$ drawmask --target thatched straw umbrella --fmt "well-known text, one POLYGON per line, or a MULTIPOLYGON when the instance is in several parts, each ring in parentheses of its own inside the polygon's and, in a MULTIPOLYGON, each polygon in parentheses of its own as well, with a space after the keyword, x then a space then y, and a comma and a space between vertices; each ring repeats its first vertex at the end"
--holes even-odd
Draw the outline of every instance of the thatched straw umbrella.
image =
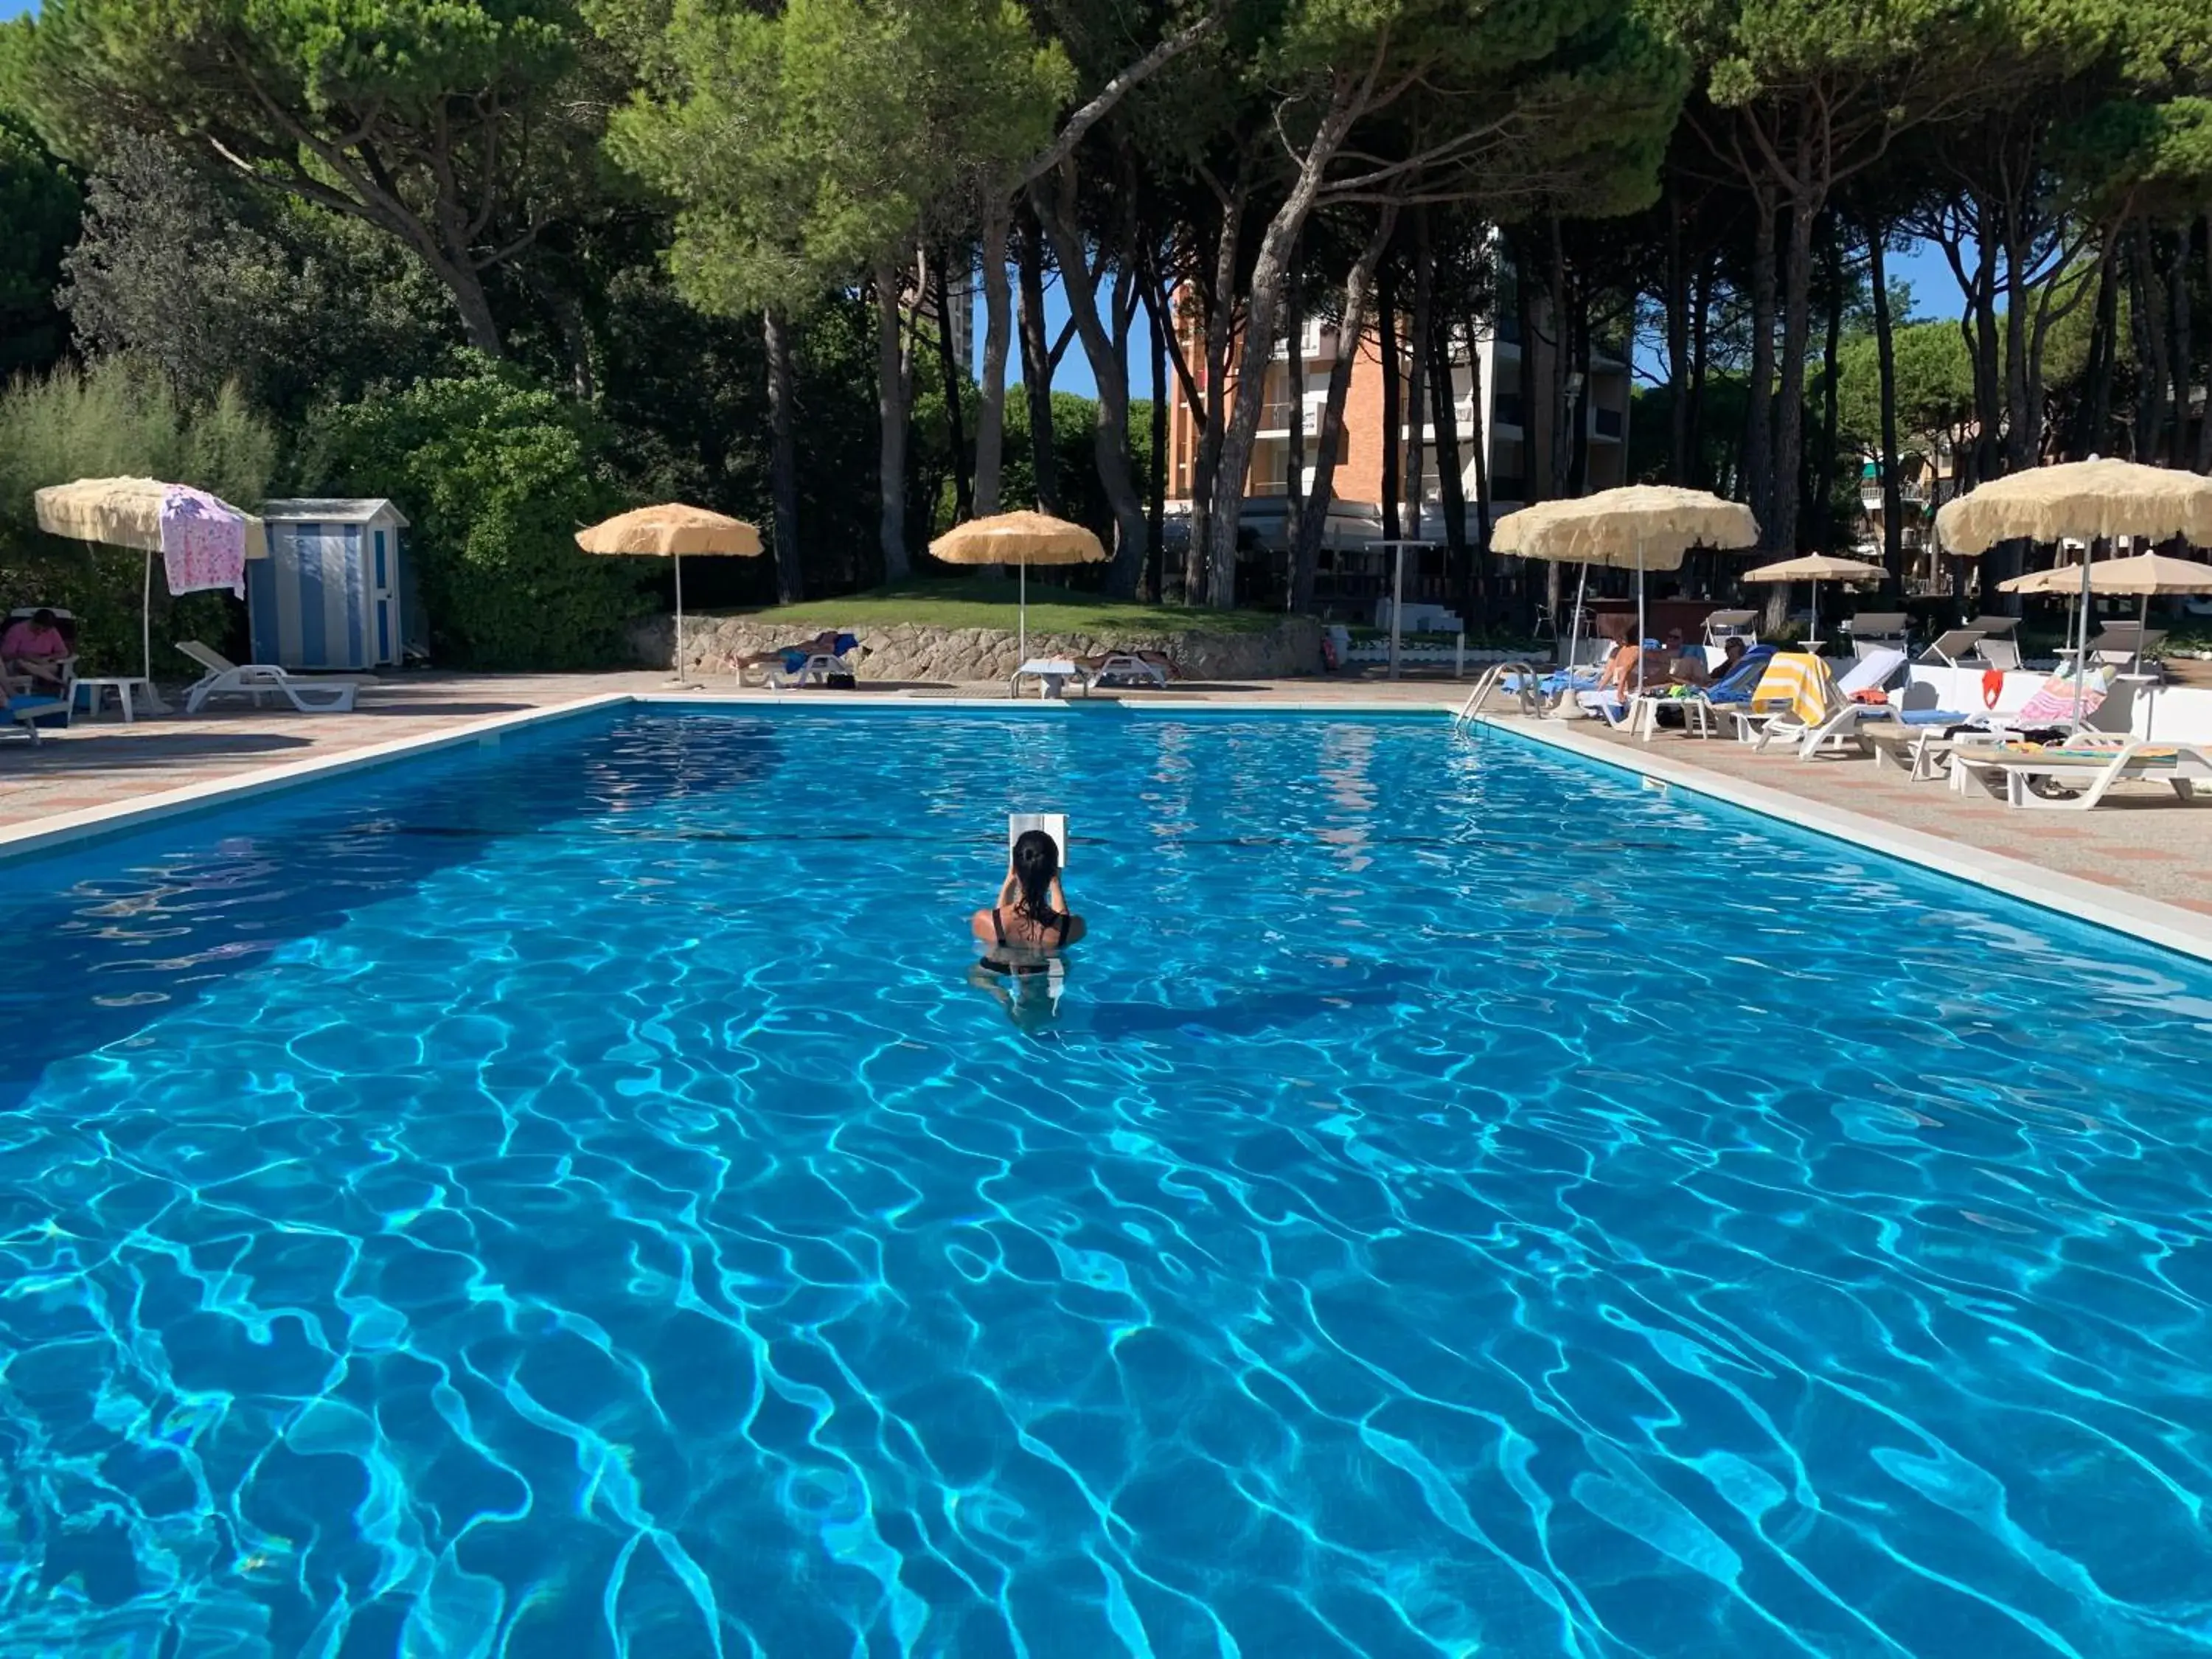
MULTIPOLYGON (((1577 627, 1589 564, 1637 571, 1638 691, 1642 691, 1642 644, 1644 635, 1644 574, 1650 570, 1678 570, 1689 550, 1701 545, 1723 550, 1749 548, 1759 540, 1759 526, 1748 507, 1704 491, 1671 486, 1633 485, 1602 491, 1592 495, 1540 502, 1509 514, 1498 522, 1492 541, 1494 550, 1522 557, 1582 563, 1585 567, 1575 607, 1577 627)), ((1574 640, 1571 633, 1567 672, 1572 674, 1574 640)))
POLYGON ((683 662, 683 605, 681 560, 684 555, 717 556, 758 556, 764 551, 758 529, 749 522, 678 502, 635 509, 576 532, 575 540, 583 550, 595 555, 669 557, 673 561, 675 587, 675 633, 671 684, 686 687, 683 662))
POLYGON ((1026 568, 1030 565, 1069 565, 1103 562, 1109 556, 1098 536, 1083 526, 1037 512, 1024 510, 963 522, 930 544, 931 556, 945 562, 969 566, 1016 564, 1019 572, 1018 647, 1019 660, 1026 661, 1026 568))

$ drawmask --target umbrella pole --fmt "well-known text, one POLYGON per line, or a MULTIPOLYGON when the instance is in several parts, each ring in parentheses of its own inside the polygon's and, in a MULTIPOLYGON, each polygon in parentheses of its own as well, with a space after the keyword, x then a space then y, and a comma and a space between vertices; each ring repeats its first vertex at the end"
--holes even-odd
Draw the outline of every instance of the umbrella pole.
POLYGON ((153 552, 149 550, 145 553, 142 598, 142 673, 150 684, 150 607, 153 552))
POLYGON ((1816 651, 1820 638, 1818 617, 1818 599, 1819 582, 1816 578, 1811 584, 1811 625, 1809 637, 1816 651))
POLYGON ((2085 548, 2080 602, 2079 647, 2075 666, 2073 723, 2078 726, 2081 718, 2084 685, 2087 665, 2088 623, 2092 591, 2092 570, 2097 539, 2093 539, 2085 548))
POLYGON ((1394 544, 1395 556, 1392 605, 1392 623, 1389 674, 1389 678, 1395 682, 1400 677, 1401 626, 1402 605, 1402 585, 1405 544, 1402 540, 1394 544))
POLYGON ((1018 562, 1018 667, 1028 660, 1026 645, 1026 555, 1025 550, 1018 562))
POLYGON ((1637 694, 1640 698, 1644 690, 1645 641, 1647 629, 1645 617, 1645 586, 1642 544, 1639 539, 1638 546, 1637 581, 1638 609, 1638 625, 1636 643, 1637 659, 1637 694))
POLYGON ((1564 665, 1565 696, 1571 701, 1574 689, 1574 676, 1579 641, 1579 623, 1586 592, 1589 564, 1585 562, 1581 565, 1573 615, 1571 619, 1571 635, 1567 658, 1564 665))
POLYGON ((672 655, 672 672, 671 684, 679 688, 687 688, 682 656, 684 614, 681 574, 681 554, 672 554, 674 570, 675 606, 674 643, 672 655))

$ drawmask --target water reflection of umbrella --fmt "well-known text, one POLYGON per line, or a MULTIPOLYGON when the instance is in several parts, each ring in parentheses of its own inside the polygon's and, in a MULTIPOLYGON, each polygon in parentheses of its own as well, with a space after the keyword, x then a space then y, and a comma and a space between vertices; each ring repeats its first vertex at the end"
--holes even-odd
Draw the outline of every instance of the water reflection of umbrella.
MULTIPOLYGON (((1594 565, 1636 570, 1638 596, 1638 690, 1642 690, 1642 645, 1645 635, 1644 573, 1676 570, 1692 548, 1741 549, 1757 544, 1759 525, 1747 507, 1707 492, 1671 486, 1633 485, 1602 491, 1590 496, 1540 502, 1499 519, 1492 538, 1494 550, 1519 556, 1583 564, 1594 565)), ((1578 624, 1582 600, 1578 588, 1576 617, 1578 624)), ((1572 639, 1566 671, 1572 675, 1572 639)))
POLYGON ((1102 562, 1109 556, 1099 538, 1084 526, 1034 511, 1016 511, 962 523, 931 543, 931 556, 945 562, 970 566, 1013 563, 1018 567, 1019 597, 1018 643, 1019 659, 1026 660, 1026 569, 1029 565, 1069 565, 1102 562))
POLYGON ((145 555, 142 599, 142 674, 151 683, 150 603, 154 556, 161 551, 164 510, 179 507, 209 516, 233 516, 245 525, 246 558, 267 557, 265 531, 261 520, 201 490, 144 477, 88 478, 36 489, 33 495, 34 514, 41 530, 70 538, 140 550, 145 555))
POLYGON ((2095 544, 2124 536, 2160 541, 2178 536, 2197 545, 2212 544, 2212 478, 2117 459, 2093 459, 2024 471, 1986 483, 1939 509, 1936 528, 1947 550, 1963 556, 1978 556, 2002 541, 2023 538, 2045 544, 2076 539, 2092 544, 2079 574, 2081 640, 2075 670, 2075 719, 2080 717, 2095 544))
POLYGON ((1779 582, 1809 581, 1812 588, 1811 639, 1819 640, 1818 591, 1820 581, 1830 580, 1850 584, 1880 582, 1887 574, 1882 568, 1866 561, 1823 554, 1810 554, 1763 566, 1744 573, 1742 580, 1756 582, 1779 582))
POLYGON ((756 526, 729 516, 677 502, 634 509, 575 533, 575 541, 586 552, 600 555, 669 557, 673 562, 675 586, 675 632, 672 684, 686 686, 682 663, 683 611, 681 560, 684 556, 757 556, 764 550, 756 526))

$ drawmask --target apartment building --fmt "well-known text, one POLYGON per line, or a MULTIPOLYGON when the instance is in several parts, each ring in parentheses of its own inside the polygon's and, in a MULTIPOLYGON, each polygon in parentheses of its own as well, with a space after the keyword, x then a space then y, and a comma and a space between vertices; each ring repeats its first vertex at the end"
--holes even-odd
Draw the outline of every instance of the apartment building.
MULTIPOLYGON (((1525 503, 1532 476, 1548 495, 1553 461, 1548 422, 1530 418, 1532 387, 1537 411, 1551 392, 1555 343, 1543 337, 1523 347, 1509 293, 1502 314, 1487 331, 1453 342, 1453 395, 1462 480, 1473 532, 1478 445, 1486 453, 1493 519, 1525 503)), ((1385 436, 1380 337, 1370 328, 1355 355, 1331 489, 1334 502, 1318 598, 1324 608, 1354 614, 1379 586, 1381 559, 1358 556, 1366 542, 1381 538, 1385 436)), ((1318 434, 1337 343, 1334 324, 1310 319, 1295 350, 1282 342, 1267 368, 1263 412, 1246 487, 1248 539, 1257 553, 1281 556, 1287 551, 1290 438, 1293 403, 1304 404, 1304 458, 1301 496, 1314 485, 1318 434)), ((1570 489, 1578 494, 1625 483, 1631 383, 1626 343, 1601 346, 1569 381, 1572 420, 1582 422, 1589 441, 1570 489)), ((1188 514, 1198 444, 1197 426, 1178 379, 1169 410, 1169 512, 1188 514)), ((1423 409, 1422 536, 1440 542, 1443 534, 1435 428, 1423 409)), ((1407 598, 1444 598, 1449 585, 1439 557, 1425 558, 1407 598)), ((1402 350, 1397 441, 1401 457, 1412 419, 1402 350)), ((1202 374, 1202 343, 1195 318, 1179 319, 1191 360, 1202 374)))

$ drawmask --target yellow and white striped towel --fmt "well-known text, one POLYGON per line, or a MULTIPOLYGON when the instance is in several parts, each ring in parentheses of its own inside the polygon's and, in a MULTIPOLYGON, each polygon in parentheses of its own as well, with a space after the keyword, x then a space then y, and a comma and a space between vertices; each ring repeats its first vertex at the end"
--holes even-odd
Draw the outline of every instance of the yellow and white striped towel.
POLYGON ((1754 712, 1774 714, 1785 712, 1806 726, 1818 725, 1834 711, 1840 699, 1832 676, 1824 661, 1810 653, 1781 653, 1771 659, 1750 700, 1754 712))

